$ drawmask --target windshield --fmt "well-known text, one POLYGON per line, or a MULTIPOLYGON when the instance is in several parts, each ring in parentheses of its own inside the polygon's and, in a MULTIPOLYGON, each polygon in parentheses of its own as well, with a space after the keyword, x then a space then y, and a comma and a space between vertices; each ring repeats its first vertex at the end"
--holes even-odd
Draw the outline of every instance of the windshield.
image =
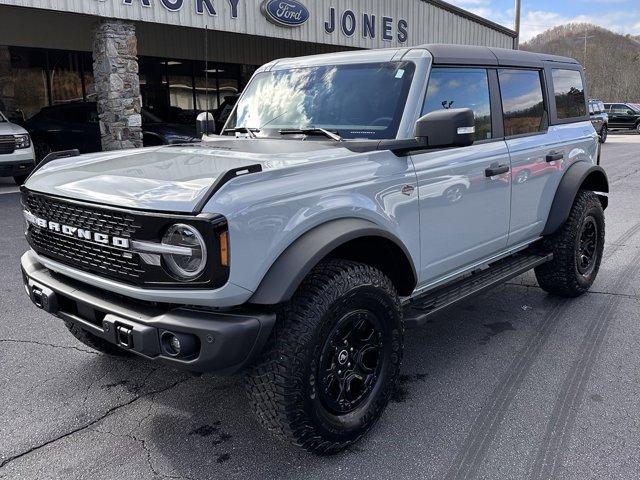
POLYGON ((410 62, 387 62, 381 63, 357 64, 300 68, 260 73, 251 81, 226 126, 227 130, 244 127, 261 130, 258 135, 277 134, 278 130, 306 128, 322 128, 336 133, 346 139, 360 138, 371 139, 395 138, 416 66, 410 62))

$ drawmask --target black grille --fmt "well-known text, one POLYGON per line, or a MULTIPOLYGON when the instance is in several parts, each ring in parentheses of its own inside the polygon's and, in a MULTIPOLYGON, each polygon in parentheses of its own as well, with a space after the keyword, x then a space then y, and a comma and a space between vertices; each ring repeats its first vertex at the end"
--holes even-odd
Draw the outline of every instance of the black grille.
MULTIPOLYGON (((140 262, 139 256, 125 250, 93 242, 43 228, 32 227, 29 231, 29 238, 32 248, 41 254, 71 266, 87 271, 136 283, 144 273, 144 269, 140 262)), ((38 217, 54 222, 122 238, 132 238, 140 227, 132 216, 123 213, 90 208, 84 206, 52 199, 48 197, 29 194, 24 197, 25 204, 31 213, 38 217)))
POLYGON ((0 154, 9 154, 14 153, 16 145, 15 137, 11 135, 9 136, 0 136, 0 154))
POLYGON ((176 223, 188 224, 199 230, 208 245, 209 252, 207 264, 201 277, 191 282, 181 282, 170 276, 162 264, 143 262, 138 254, 130 250, 96 242, 50 229, 30 225, 27 230, 27 239, 32 249, 40 255, 89 273, 136 285, 169 288, 217 288, 225 284, 229 276, 229 266, 221 265, 218 254, 220 250, 219 235, 228 229, 225 217, 207 215, 200 217, 154 212, 144 212, 63 199, 29 191, 23 188, 22 201, 25 208, 37 218, 67 226, 115 237, 159 243, 169 227, 176 223))
POLYGON ((113 236, 125 238, 132 238, 136 232, 140 229, 140 225, 136 225, 133 216, 124 213, 101 209, 87 207, 83 205, 70 203, 38 195, 28 194, 25 199, 26 205, 30 212, 38 217, 63 224, 86 229, 113 236))

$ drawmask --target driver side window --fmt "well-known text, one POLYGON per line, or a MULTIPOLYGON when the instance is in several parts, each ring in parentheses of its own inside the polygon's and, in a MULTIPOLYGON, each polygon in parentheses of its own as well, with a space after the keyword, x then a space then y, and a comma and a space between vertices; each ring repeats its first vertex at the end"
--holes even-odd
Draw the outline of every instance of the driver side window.
POLYGON ((475 120, 475 141, 492 139, 492 128, 488 77, 486 69, 476 68, 432 68, 425 100, 422 111, 422 115, 441 109, 460 108, 469 108, 474 112, 475 120))

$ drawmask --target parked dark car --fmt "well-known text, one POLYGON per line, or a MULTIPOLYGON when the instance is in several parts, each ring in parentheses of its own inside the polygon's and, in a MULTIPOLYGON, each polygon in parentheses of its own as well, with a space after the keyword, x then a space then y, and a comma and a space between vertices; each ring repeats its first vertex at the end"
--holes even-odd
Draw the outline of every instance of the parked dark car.
MULTIPOLYGON (((82 154, 101 151, 100 131, 96 102, 74 102, 44 108, 25 123, 25 127, 31 135, 34 143, 37 160, 41 159, 50 152, 77 148, 82 154)), ((142 110, 141 114, 142 118, 143 140, 144 146, 151 146, 181 143, 189 143, 197 141, 195 127, 179 124, 167 123, 149 112, 142 110)))
POLYGON ((589 99, 589 112, 591 121, 595 129, 598 134, 600 143, 605 143, 608 135, 609 119, 604 103, 601 100, 589 99))
POLYGON ((640 134, 640 108, 632 103, 605 103, 605 108, 609 118, 609 128, 614 129, 632 129, 638 131, 640 134))

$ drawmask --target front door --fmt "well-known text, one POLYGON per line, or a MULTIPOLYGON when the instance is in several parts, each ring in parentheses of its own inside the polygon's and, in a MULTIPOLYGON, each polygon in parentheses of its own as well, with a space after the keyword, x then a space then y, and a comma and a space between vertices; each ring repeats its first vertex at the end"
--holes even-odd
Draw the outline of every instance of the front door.
POLYGON ((508 171, 510 167, 509 154, 505 143, 494 130, 489 89, 489 71, 481 68, 446 68, 433 67, 422 114, 445 108, 470 108, 475 112, 476 142, 473 146, 415 154, 412 158, 417 175, 420 202, 421 268, 420 282, 423 286, 437 279, 505 249, 508 236, 511 186, 508 171))
POLYGON ((634 128, 637 115, 635 115, 629 106, 622 104, 613 104, 609 113, 609 124, 611 128, 634 128))

